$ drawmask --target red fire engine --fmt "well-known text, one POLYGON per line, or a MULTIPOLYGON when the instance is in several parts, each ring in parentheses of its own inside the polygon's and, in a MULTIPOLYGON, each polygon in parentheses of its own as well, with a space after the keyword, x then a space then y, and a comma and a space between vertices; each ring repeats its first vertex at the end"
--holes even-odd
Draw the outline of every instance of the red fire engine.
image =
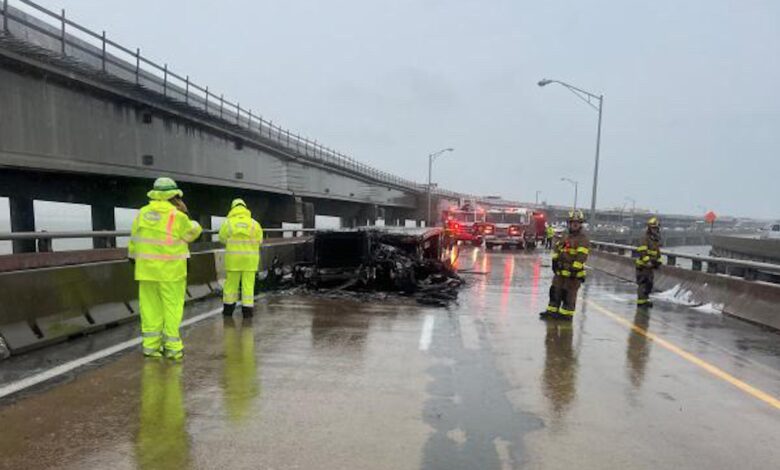
POLYGON ((537 221, 531 210, 523 208, 494 208, 486 211, 485 222, 479 225, 479 231, 482 235, 488 250, 499 245, 509 248, 530 248, 536 245, 538 234, 538 228, 537 221))
POLYGON ((466 203, 460 207, 456 207, 443 211, 443 225, 448 236, 456 242, 459 241, 469 242, 476 246, 481 246, 483 242, 479 227, 485 220, 485 210, 472 204, 466 203))

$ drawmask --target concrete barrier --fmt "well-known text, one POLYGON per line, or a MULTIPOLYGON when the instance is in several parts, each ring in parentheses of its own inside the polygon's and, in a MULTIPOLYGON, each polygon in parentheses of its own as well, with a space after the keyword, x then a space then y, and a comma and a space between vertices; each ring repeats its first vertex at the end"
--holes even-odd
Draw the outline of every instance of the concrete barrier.
MULTIPOLYGON (((119 260, 7 272, 0 272, 0 286, 3 300, 0 304, 0 335, 10 353, 14 355, 103 329, 122 322, 135 321, 139 318, 137 282, 133 279, 133 268, 126 259, 119 260)), ((220 284, 224 277, 222 249, 193 254, 188 265, 187 301, 192 301, 215 295, 221 290, 220 284)), ((263 270, 277 257, 285 264, 311 260, 312 244, 306 240, 296 239, 270 243, 262 247, 263 270)))
MULTIPOLYGON (((675 267, 661 266, 656 274, 655 287, 656 291, 665 291, 678 286, 691 294, 692 301, 703 303, 722 304, 724 313, 752 322, 780 330, 780 285, 748 281, 734 277, 697 271, 693 271, 675 267)), ((597 251, 593 251, 587 265, 593 268, 631 282, 635 282, 634 260, 628 257, 597 251)))

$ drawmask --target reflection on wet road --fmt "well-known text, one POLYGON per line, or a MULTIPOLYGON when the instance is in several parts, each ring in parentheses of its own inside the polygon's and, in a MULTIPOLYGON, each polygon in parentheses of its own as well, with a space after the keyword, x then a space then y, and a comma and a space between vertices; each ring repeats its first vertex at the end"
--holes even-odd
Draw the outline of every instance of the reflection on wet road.
MULTIPOLYGON (((261 299, 254 320, 211 318, 186 330, 188 355, 183 364, 142 360, 135 352, 125 353, 0 402, 0 468, 177 468, 455 469, 560 468, 775 468, 780 460, 780 410, 750 390, 780 398, 780 335, 731 318, 658 302, 652 312, 637 311, 633 304, 634 286, 594 271, 584 286, 579 310, 572 324, 539 321, 537 314, 545 304, 550 279, 549 256, 544 252, 501 251, 490 253, 467 247, 457 258, 469 281, 457 305, 449 309, 426 308, 401 298, 374 303, 281 294, 261 299)), ((67 355, 81 346, 72 344, 60 348, 67 355)), ((219 306, 213 301, 197 307, 205 311, 219 306)))

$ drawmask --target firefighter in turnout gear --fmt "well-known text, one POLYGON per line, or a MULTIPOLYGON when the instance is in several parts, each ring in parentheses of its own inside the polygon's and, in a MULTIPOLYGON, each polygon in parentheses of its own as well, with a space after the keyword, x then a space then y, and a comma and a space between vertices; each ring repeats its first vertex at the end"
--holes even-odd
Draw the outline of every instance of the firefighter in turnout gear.
POLYGON ((652 302, 650 299, 650 294, 653 290, 654 276, 654 271, 661 265, 660 250, 661 246, 660 231, 660 223, 657 217, 652 217, 648 220, 646 232, 636 250, 637 257, 635 262, 636 268, 636 277, 638 288, 637 305, 641 307, 652 307, 652 302))
POLYGON ((188 244, 198 238, 202 231, 201 225, 189 218, 187 208, 182 199, 183 193, 172 179, 163 177, 156 180, 152 190, 148 192, 149 204, 141 208, 132 225, 131 237, 128 247, 128 255, 135 266, 135 279, 139 284, 139 298, 143 352, 147 357, 160 357, 164 354, 171 359, 181 359, 183 355, 183 345, 179 330, 183 314, 187 277, 187 260, 190 256, 188 244))
POLYGON ((561 319, 571 321, 575 312, 577 293, 586 276, 585 264, 589 254, 590 245, 588 237, 583 233, 584 214, 578 210, 574 210, 569 213, 568 224, 568 233, 554 243, 552 258, 552 267, 555 274, 549 293, 550 299, 547 309, 540 314, 541 318, 561 319))
POLYGON ((260 259, 260 246, 263 240, 263 231, 261 225, 253 219, 251 213, 242 199, 235 199, 231 204, 231 209, 224 224, 219 229, 219 241, 225 245, 225 263, 226 279, 223 291, 223 315, 230 316, 233 312, 236 304, 240 299, 242 306, 242 313, 245 318, 253 317, 255 276, 258 270, 260 259))

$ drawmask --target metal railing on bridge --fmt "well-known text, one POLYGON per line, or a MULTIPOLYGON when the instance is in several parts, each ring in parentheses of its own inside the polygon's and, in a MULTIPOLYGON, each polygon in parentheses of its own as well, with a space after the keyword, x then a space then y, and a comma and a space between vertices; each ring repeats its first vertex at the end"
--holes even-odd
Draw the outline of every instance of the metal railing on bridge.
MULTIPOLYGON (((136 86, 158 93, 168 100, 176 101, 213 118, 218 118, 225 124, 238 127, 256 137, 270 141, 311 161, 329 165, 385 183, 417 191, 427 190, 427 186, 397 176, 365 164, 311 139, 292 132, 254 113, 251 109, 243 108, 238 101, 233 102, 203 86, 193 82, 189 76, 172 71, 167 64, 161 65, 142 55, 139 48, 134 49, 123 46, 108 38, 105 31, 98 33, 67 18, 64 9, 57 13, 28 0, 2 0, 2 35, 17 37, 40 48, 77 61, 95 70, 136 86), (53 25, 24 10, 35 12, 54 21, 53 25)), ((436 189, 436 193, 455 196, 460 194, 449 191, 436 189)))
MULTIPOLYGON (((746 280, 757 281, 780 282, 780 264, 774 264, 710 256, 686 254, 670 250, 662 250, 661 254, 666 257, 666 265, 688 269, 695 271, 704 271, 714 274, 723 274, 742 278, 746 280), (677 260, 689 260, 690 264, 679 264, 677 260)), ((635 257, 636 246, 605 242, 593 241, 592 246, 597 250, 617 254, 621 256, 635 257)))

